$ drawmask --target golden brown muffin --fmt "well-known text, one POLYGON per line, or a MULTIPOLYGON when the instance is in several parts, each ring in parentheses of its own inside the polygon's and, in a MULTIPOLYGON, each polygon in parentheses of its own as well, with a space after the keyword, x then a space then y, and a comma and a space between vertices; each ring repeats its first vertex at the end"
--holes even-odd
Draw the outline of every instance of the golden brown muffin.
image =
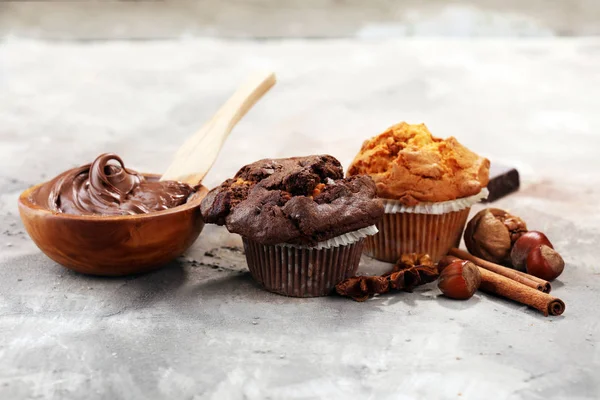
POLYGON ((383 198, 398 200, 409 207, 422 202, 436 202, 452 200, 477 194, 488 184, 490 160, 479 156, 463 146, 453 137, 445 139, 433 137, 424 124, 412 125, 403 122, 389 128, 383 133, 364 142, 361 149, 348 169, 348 175, 370 175, 376 183, 378 195, 383 198))

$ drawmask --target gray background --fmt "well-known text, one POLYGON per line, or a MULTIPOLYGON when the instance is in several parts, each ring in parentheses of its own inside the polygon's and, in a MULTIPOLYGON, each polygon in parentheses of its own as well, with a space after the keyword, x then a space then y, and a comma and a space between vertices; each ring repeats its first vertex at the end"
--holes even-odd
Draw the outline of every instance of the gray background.
MULTIPOLYGON (((356 2, 257 2, 95 2, 0 2, 0 265, 0 398, 121 399, 306 399, 313 398, 422 399, 595 399, 600 397, 600 318, 595 308, 600 300, 599 239, 600 151, 600 39, 581 36, 598 32, 595 2, 480 2, 370 2, 368 7, 356 2), (17 215, 16 200, 21 191, 70 167, 88 162, 101 152, 116 151, 134 169, 161 173, 183 140, 205 122, 252 70, 270 68, 278 73, 279 82, 235 129, 205 182, 210 188, 235 173, 240 166, 260 158, 329 152, 348 165, 364 139, 401 120, 426 123, 436 136, 456 136, 462 143, 496 161, 517 165, 523 176, 523 190, 494 204, 523 216, 531 228, 545 231, 567 261, 566 271, 554 285, 554 294, 565 301, 568 309, 562 317, 547 318, 522 306, 480 293, 466 303, 444 299, 433 283, 410 293, 388 294, 361 304, 342 298, 292 299, 264 292, 249 277, 238 237, 211 225, 183 257, 153 274, 113 279, 84 276, 68 271, 45 257, 30 241, 17 215), (526 19, 529 26, 509 22, 526 19)), ((362 257, 362 273, 382 272, 390 266, 362 257)))
POLYGON ((415 36, 502 37, 535 37, 599 35, 600 2, 593 0, 407 0, 403 1, 385 0, 135 0, 116 1, 110 0, 45 0, 39 1, 25 0, 21 1, 0 1, 0 34, 34 38, 67 40, 74 39, 164 39, 200 36, 251 39, 296 38, 337 38, 341 37, 370 38, 415 36))

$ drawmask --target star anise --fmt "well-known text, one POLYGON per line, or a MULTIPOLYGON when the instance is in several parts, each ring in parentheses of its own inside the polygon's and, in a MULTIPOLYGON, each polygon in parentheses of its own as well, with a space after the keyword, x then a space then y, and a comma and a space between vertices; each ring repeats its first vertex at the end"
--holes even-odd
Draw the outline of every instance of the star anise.
POLYGON ((410 254, 402 255, 400 259, 394 266, 393 270, 388 274, 391 288, 398 290, 411 291, 414 287, 422 285, 436 280, 439 275, 437 268, 432 261, 428 254, 420 254, 412 253, 410 254))
POLYGON ((349 297, 360 302, 365 301, 373 295, 387 293, 390 289, 410 291, 415 287, 436 280, 439 274, 429 255, 425 254, 420 254, 412 253, 402 255, 391 271, 380 276, 357 276, 349 278, 336 285, 336 290, 338 294, 349 297))
POLYGON ((357 276, 348 278, 336 285, 336 290, 339 295, 350 297, 356 301, 361 302, 365 301, 373 295, 387 292, 389 289, 389 280, 383 276, 357 276))

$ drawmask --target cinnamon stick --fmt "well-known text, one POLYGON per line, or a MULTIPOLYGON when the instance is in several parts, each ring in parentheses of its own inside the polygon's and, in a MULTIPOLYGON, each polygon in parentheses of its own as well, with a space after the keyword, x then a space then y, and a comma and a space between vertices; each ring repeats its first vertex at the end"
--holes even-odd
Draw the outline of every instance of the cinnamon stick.
POLYGON ((565 309, 565 305, 563 301, 548 294, 520 283, 507 277, 488 270, 480 266, 481 279, 480 290, 513 300, 541 311, 545 316, 552 315, 561 315, 565 309))
POLYGON ((514 271, 515 273, 519 275, 523 276, 529 279, 537 282, 542 285, 543 289, 544 292, 549 293, 551 290, 551 284, 550 282, 538 277, 526 273, 521 271, 515 270, 514 271))
POLYGON ((545 293, 549 293, 551 289, 551 286, 549 282, 537 277, 493 263, 473 255, 463 250, 456 248, 452 248, 448 254, 455 256, 461 259, 470 261, 482 268, 503 276, 529 287, 545 293))

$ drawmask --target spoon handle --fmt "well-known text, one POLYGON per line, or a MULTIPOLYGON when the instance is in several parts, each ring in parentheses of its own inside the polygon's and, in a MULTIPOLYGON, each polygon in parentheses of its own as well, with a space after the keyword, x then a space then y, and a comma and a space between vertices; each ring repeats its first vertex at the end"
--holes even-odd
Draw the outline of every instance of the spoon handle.
POLYGON ((209 171, 217 157, 226 139, 236 124, 265 93, 277 82, 273 72, 263 73, 256 73, 238 89, 206 124, 196 133, 187 139, 177 152, 174 159, 160 180, 175 180, 194 185, 198 184, 209 171))

